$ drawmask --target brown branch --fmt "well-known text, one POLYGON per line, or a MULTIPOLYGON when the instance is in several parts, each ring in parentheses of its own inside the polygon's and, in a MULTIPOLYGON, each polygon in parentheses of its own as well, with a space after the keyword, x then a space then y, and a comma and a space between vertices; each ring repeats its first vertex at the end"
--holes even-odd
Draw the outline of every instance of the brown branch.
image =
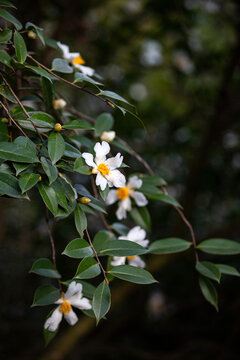
POLYGON ((106 273, 100 261, 97 253, 92 243, 88 230, 86 228, 85 232, 86 232, 89 243, 94 253, 96 259, 103 274, 105 280, 107 284, 108 286, 109 284, 109 283, 108 279, 106 275, 106 273))
MULTIPOLYGON (((52 250, 52 260, 55 268, 57 269, 56 262, 56 253, 54 240, 51 229, 49 215, 49 211, 46 206, 46 211, 45 216, 47 227, 49 237, 52 250)), ((58 278, 58 283, 60 291, 62 291, 62 286, 60 281, 58 278)))
POLYGON ((0 105, 2 106, 10 120, 11 120, 11 122, 15 124, 15 125, 26 138, 30 140, 28 136, 17 123, 12 117, 7 107, 0 101, 0 105))
POLYGON ((40 138, 42 142, 44 141, 43 138, 40 133, 37 127, 33 121, 32 121, 30 116, 26 110, 25 109, 19 98, 17 96, 10 85, 4 77, 5 76, 1 75, 3 79, 4 82, 9 89, 15 99, 23 111, 27 118, 29 118, 29 119, 31 123, 34 127, 36 131, 36 132, 40 138))

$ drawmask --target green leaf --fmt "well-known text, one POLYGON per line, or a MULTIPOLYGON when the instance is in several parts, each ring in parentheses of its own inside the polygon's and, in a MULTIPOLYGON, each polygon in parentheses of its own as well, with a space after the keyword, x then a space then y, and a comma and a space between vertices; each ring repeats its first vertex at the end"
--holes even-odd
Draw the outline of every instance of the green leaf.
POLYGON ((42 182, 38 184, 38 189, 41 196, 45 204, 48 208, 53 214, 54 215, 56 215, 58 210, 58 205, 56 193, 52 187, 42 183, 42 182))
POLYGON ((10 7, 16 9, 17 9, 10 1, 6 0, 0 0, 0 6, 3 7, 10 7))
POLYGON ((161 194, 157 194, 149 196, 149 198, 156 200, 158 200, 171 205, 176 206, 180 208, 182 208, 182 206, 178 203, 179 202, 170 196, 169 195, 160 193, 161 194))
POLYGON ((132 218, 136 223, 136 224, 145 229, 149 231, 150 231, 151 227, 151 219, 148 211, 146 207, 138 207, 140 208, 133 207, 130 212, 130 215, 132 218))
POLYGON ((190 242, 177 238, 165 238, 167 239, 158 240, 152 243, 149 247, 149 252, 155 254, 168 254, 180 252, 187 250, 192 245, 190 242))
POLYGON ((216 290, 214 286, 210 280, 202 276, 200 276, 199 279, 199 284, 203 295, 208 302, 214 306, 217 311, 218 311, 218 296, 216 290))
POLYGON ((217 239, 210 239, 202 241, 197 247, 199 249, 204 252, 211 254, 226 255, 231 255, 240 254, 240 244, 237 242, 231 240, 225 239, 219 238, 221 239, 215 238, 217 239))
POLYGON ((63 191, 65 195, 68 199, 71 204, 71 205, 75 205, 76 200, 77 196, 76 190, 73 187, 71 183, 66 177, 62 175, 62 176, 57 179, 62 187, 63 191))
POLYGON ((85 175, 89 175, 91 174, 91 170, 86 164, 83 158, 79 157, 75 160, 74 165, 74 171, 75 171, 81 174, 85 175))
POLYGON ((43 34, 43 29, 30 22, 27 22, 25 26, 26 29, 30 29, 30 28, 34 29, 38 37, 44 46, 45 44, 45 42, 43 34))
POLYGON ((107 185, 105 189, 106 190, 101 190, 101 188, 99 187, 98 186, 99 192, 103 200, 106 201, 109 191, 109 186, 107 185))
POLYGON ((17 104, 15 103, 17 103, 16 99, 15 99, 10 91, 7 87, 8 86, 2 85, 0 85, 0 95, 1 95, 5 98, 13 103, 17 104))
POLYGON ((147 250, 143 247, 136 243, 132 241, 124 240, 114 240, 110 241, 105 244, 100 252, 101 255, 123 256, 131 256, 143 254, 147 252, 147 250))
POLYGON ((112 115, 109 113, 102 113, 102 114, 98 116, 95 122, 95 136, 101 136, 101 135, 104 131, 108 131, 112 129, 114 123, 114 119, 112 115))
POLYGON ((14 42, 15 50, 18 61, 22 64, 24 63, 27 57, 27 50, 25 42, 22 36, 16 31, 15 30, 14 37, 14 42))
POLYGON ((127 103, 127 104, 131 105, 128 101, 119 95, 114 92, 110 91, 106 91, 108 90, 104 91, 100 91, 100 93, 96 95, 102 95, 108 98, 117 100, 121 102, 127 103))
POLYGON ((77 238, 73 240, 67 245, 62 254, 66 255, 72 258, 80 258, 87 257, 93 255, 93 251, 91 247, 87 241, 83 239, 79 238, 77 238))
POLYGON ((53 164, 54 164, 63 156, 65 149, 65 143, 63 138, 61 134, 53 132, 52 132, 49 137, 48 140, 48 150, 50 158, 53 164))
POLYGON ((81 237, 83 237, 83 233, 84 231, 87 227, 87 219, 85 214, 83 210, 82 209, 80 204, 77 204, 77 205, 75 209, 74 214, 75 225, 77 230, 81 237))
POLYGON ((100 268, 97 262, 94 258, 90 257, 85 257, 80 263, 78 267, 75 275, 74 278, 79 279, 86 279, 93 278, 99 275, 101 272, 100 268))
POLYGON ((202 275, 218 282, 219 284, 221 276, 221 272, 220 271, 216 265, 212 263, 207 261, 202 261, 204 262, 197 262, 196 265, 196 270, 202 275))
POLYGON ((125 265, 121 265, 119 266, 113 267, 108 273, 120 279, 135 283, 142 284, 151 284, 157 282, 149 272, 141 268, 135 267, 136 266, 125 265))
POLYGON ((237 276, 239 277, 240 275, 239 271, 235 268, 231 266, 223 264, 216 264, 216 265, 221 273, 222 274, 226 275, 237 276))
POLYGON ((2 142, 0 144, 0 158, 4 160, 8 160, 16 162, 33 163, 38 162, 38 159, 36 155, 36 149, 30 149, 29 147, 25 147, 19 144, 14 143, 2 142))
POLYGON ((77 158, 81 156, 81 152, 75 147, 70 144, 65 142, 65 147, 64 156, 67 157, 76 159, 77 158))
POLYGON ((111 237, 109 232, 104 230, 103 231, 99 231, 94 237, 93 242, 93 246, 96 251, 96 252, 100 252, 107 242, 111 241, 111 237))
POLYGON ((12 15, 7 11, 4 9, 0 9, 0 17, 4 18, 6 20, 11 23, 15 26, 17 30, 21 30, 22 28, 22 24, 12 15))
POLYGON ((53 85, 51 81, 52 80, 47 79, 46 77, 42 77, 41 80, 41 85, 44 102, 47 110, 51 110, 52 109, 53 97, 53 85))
POLYGON ((48 177, 49 181, 49 185, 50 185, 57 179, 58 175, 58 171, 56 167, 57 166, 52 165, 50 161, 43 157, 41 157, 41 163, 44 171, 48 177))
POLYGON ((117 234, 122 235, 127 235, 127 234, 130 230, 127 226, 121 223, 116 222, 112 224, 111 227, 116 233, 117 231, 117 234))
POLYGON ((99 284, 95 291, 93 298, 93 302, 92 304, 94 313, 96 317, 97 323, 98 323, 100 319, 104 317, 109 310, 110 309, 111 301, 111 295, 109 287, 106 282, 105 279, 103 282, 99 284))
POLYGON ((25 67, 33 71, 39 75, 46 78, 51 82, 53 81, 51 80, 56 80, 56 78, 48 72, 45 70, 39 67, 35 66, 26 65, 25 67))
POLYGON ((74 83, 78 82, 83 83, 87 83, 91 85, 93 85, 97 87, 103 85, 103 84, 82 73, 78 72, 75 72, 74 77, 75 78, 74 83))
POLYGON ((56 288, 52 286, 47 285, 43 285, 43 286, 38 287, 35 292, 32 307, 37 306, 41 306, 48 305, 52 304, 60 298, 60 291, 56 288))
POLYGON ((39 174, 32 173, 28 173, 28 172, 22 175, 19 180, 19 185, 21 189, 22 193, 22 194, 30 189, 35 185, 38 183, 40 176, 39 174))
POLYGON ((17 198, 21 197, 21 194, 20 189, 18 184, 18 180, 13 176, 4 172, 0 172, 0 194, 3 195, 8 195, 8 196, 17 198))
POLYGON ((30 164, 18 163, 12 163, 12 164, 14 167, 16 171, 16 176, 18 176, 21 172, 25 170, 31 166, 30 164))
POLYGON ((61 276, 53 264, 49 259, 45 258, 41 258, 37 260, 36 260, 32 266, 31 270, 28 272, 33 273, 38 274, 38 275, 51 278, 57 278, 57 279, 61 278, 61 276))
POLYGON ((52 63, 52 70, 55 71, 63 73, 71 73, 73 72, 73 68, 70 66, 69 65, 67 61, 63 59, 59 58, 55 58, 52 63))
POLYGON ((167 185, 166 181, 161 177, 159 176, 153 175, 155 176, 151 175, 146 175, 141 179, 143 180, 143 184, 149 184, 157 186, 163 186, 167 185))
POLYGON ((6 42, 10 40, 12 37, 12 30, 8 29, 5 29, 1 31, 0 34, 0 43, 6 42))
POLYGON ((65 129, 71 129, 88 130, 92 130, 93 128, 94 127, 90 124, 82 120, 73 120, 66 123, 62 126, 65 129))
POLYGON ((0 62, 9 67, 12 68, 11 62, 11 58, 5 50, 0 50, 0 62))

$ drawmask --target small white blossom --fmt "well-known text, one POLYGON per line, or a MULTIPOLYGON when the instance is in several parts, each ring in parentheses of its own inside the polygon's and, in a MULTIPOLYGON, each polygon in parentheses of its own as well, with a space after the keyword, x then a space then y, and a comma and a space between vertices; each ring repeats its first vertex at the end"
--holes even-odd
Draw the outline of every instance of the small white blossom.
POLYGON ((115 156, 107 159, 106 156, 110 151, 110 147, 107 142, 103 141, 101 145, 99 142, 95 144, 94 149, 96 155, 94 161, 92 153, 83 153, 82 156, 87 164, 92 168, 92 173, 97 174, 96 179, 96 185, 100 187, 102 191, 106 189, 107 184, 111 187, 116 186, 114 187, 120 188, 124 186, 126 181, 125 177, 118 169, 121 165, 123 160, 123 156, 119 153, 115 156))
MULTIPOLYGON (((125 240, 132 241, 140 245, 145 248, 149 245, 149 240, 145 239, 146 235, 146 231, 139 226, 136 226, 130 230, 126 236, 121 236, 117 239, 121 240, 125 240)), ((117 256, 114 256, 112 262, 111 260, 111 265, 114 266, 125 265, 127 259, 129 264, 129 265, 138 267, 143 268, 145 267, 145 262, 138 256, 125 256, 121 257, 117 256)))
POLYGON ((78 70, 79 70, 84 74, 88 76, 93 76, 95 70, 90 67, 85 66, 82 64, 85 64, 85 61, 81 56, 79 52, 70 52, 69 50, 69 46, 61 43, 62 42, 57 42, 58 47, 61 49, 63 56, 63 58, 69 62, 72 66, 78 70))
POLYGON ((53 107, 55 110, 59 110, 63 109, 66 105, 67 104, 65 100, 61 98, 59 99, 57 99, 53 100, 53 107))
POLYGON ((87 298, 82 297, 82 285, 74 281, 69 284, 66 294, 61 295, 61 298, 54 303, 60 305, 55 309, 51 315, 46 321, 44 325, 44 329, 46 329, 51 332, 56 331, 61 321, 63 316, 70 325, 74 325, 78 321, 78 317, 72 309, 72 306, 82 310, 86 310, 91 309, 91 304, 87 298))
POLYGON ((116 135, 115 131, 104 131, 101 135, 100 137, 101 141, 112 142, 114 139, 116 135))
POLYGON ((121 220, 127 217, 127 211, 131 211, 131 202, 130 197, 134 199, 137 205, 141 207, 147 205, 148 202, 144 194, 134 190, 141 188, 142 184, 142 180, 137 177, 138 176, 134 176, 129 179, 129 180, 126 186, 123 187, 116 190, 110 190, 108 196, 106 200, 106 204, 109 205, 113 204, 117 201, 119 201, 118 205, 118 209, 116 213, 117 219, 121 220))

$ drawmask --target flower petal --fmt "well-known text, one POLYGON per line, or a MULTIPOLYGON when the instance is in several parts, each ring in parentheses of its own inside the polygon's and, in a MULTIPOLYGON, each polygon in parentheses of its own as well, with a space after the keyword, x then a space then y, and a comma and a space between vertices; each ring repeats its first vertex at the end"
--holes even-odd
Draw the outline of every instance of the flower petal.
POLYGON ((105 163, 105 164, 109 166, 109 168, 113 170, 120 167, 122 163, 123 159, 123 155, 122 157, 120 153, 119 153, 114 157, 112 157, 106 160, 105 163))
POLYGON ((95 70, 90 67, 84 66, 85 65, 74 64, 74 67, 78 69, 84 74, 91 77, 94 74, 95 70))
POLYGON ((67 61, 69 58, 69 54, 70 54, 69 50, 69 46, 61 43, 61 42, 58 41, 57 44, 60 49, 61 49, 63 58, 65 58, 67 61))
POLYGON ((132 196, 134 199, 137 205, 141 207, 142 206, 144 206, 148 204, 148 201, 144 194, 141 193, 137 191, 134 191, 132 194, 132 196))
POLYGON ((95 168, 96 166, 93 160, 93 154, 85 152, 82 155, 82 156, 84 159, 87 165, 91 167, 95 168))
POLYGON ((107 197, 106 202, 107 205, 110 205, 114 203, 118 200, 117 191, 115 190, 110 190, 107 197))
POLYGON ((72 326, 75 325, 78 320, 78 318, 76 314, 72 309, 68 314, 64 314, 64 317, 69 324, 70 325, 72 326))
POLYGON ((114 186, 117 188, 124 187, 124 186, 126 182, 125 176, 118 170, 112 170, 108 176, 107 175, 107 180, 114 186))
POLYGON ((133 227, 128 233, 127 236, 130 241, 133 241, 138 242, 140 240, 144 240, 146 236, 146 231, 139 226, 137 226, 133 227))
POLYGON ((126 261, 126 257, 122 257, 114 256, 112 262, 111 260, 111 265, 114 266, 124 265, 126 261))
POLYGON ((64 297, 65 299, 68 298, 68 299, 77 294, 79 295, 80 294, 81 296, 82 290, 82 284, 78 283, 75 281, 74 281, 70 283, 64 297))
POLYGON ((98 142, 95 144, 94 149, 94 150, 96 154, 95 161, 98 166, 101 163, 105 162, 106 158, 106 156, 110 151, 110 147, 108 143, 104 141, 102 143, 98 142))
POLYGON ((44 329, 47 329, 48 331, 52 332, 56 331, 62 319, 62 312, 60 312, 60 306, 58 306, 53 312, 49 318, 48 318, 44 324, 44 329))
POLYGON ((140 179, 136 176, 131 176, 133 177, 130 177, 128 182, 128 186, 135 188, 140 188, 142 185, 142 180, 140 179))
POLYGON ((140 267, 140 268, 144 268, 146 264, 145 263, 139 256, 135 256, 133 259, 129 260, 128 261, 131 266, 140 267))
POLYGON ((71 305, 81 310, 87 309, 86 310, 93 308, 92 307, 90 301, 86 298, 80 298, 74 297, 72 298, 71 299, 71 305))
POLYGON ((96 177, 96 184, 98 187, 99 185, 102 191, 105 190, 106 187, 108 182, 107 183, 107 179, 100 174, 102 173, 98 173, 96 177))

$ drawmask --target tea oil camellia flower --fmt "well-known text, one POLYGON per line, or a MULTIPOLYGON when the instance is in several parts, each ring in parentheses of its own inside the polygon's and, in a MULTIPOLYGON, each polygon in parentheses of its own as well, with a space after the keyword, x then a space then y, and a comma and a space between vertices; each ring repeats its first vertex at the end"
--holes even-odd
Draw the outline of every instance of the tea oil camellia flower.
POLYGON ((126 181, 125 177, 118 169, 121 165, 123 160, 123 156, 119 153, 115 156, 107 159, 106 156, 110 151, 110 147, 107 142, 103 141, 101 145, 99 142, 95 144, 94 149, 96 155, 93 161, 93 154, 84 152, 82 156, 85 160, 88 166, 92 167, 92 173, 97 175, 96 178, 96 185, 100 187, 102 191, 105 190, 106 186, 112 187, 114 186, 120 188, 124 186, 126 181))
MULTIPOLYGON (((117 239, 121 240, 125 240, 132 241, 140 245, 145 248, 149 245, 149 240, 145 239, 146 235, 146 231, 139 226, 136 226, 130 230, 126 236, 122 236, 117 239)), ((124 256, 120 257, 118 256, 114 256, 112 261, 111 262, 111 266, 115 266, 124 265, 128 260, 129 265, 135 266, 138 267, 143 268, 145 267, 145 263, 140 257, 136 255, 137 256, 124 256)))
POLYGON ((95 70, 90 67, 85 66, 82 64, 85 64, 85 61, 81 56, 79 52, 70 52, 69 50, 69 46, 61 43, 62 42, 57 42, 58 47, 61 49, 63 56, 63 58, 69 62, 72 66, 78 70, 79 70, 84 74, 88 76, 93 76, 95 70))
POLYGON ((63 316, 70 325, 74 325, 78 321, 78 317, 72 309, 72 305, 73 306, 81 310, 88 310, 92 308, 91 304, 87 298, 82 297, 82 284, 72 281, 69 286, 67 292, 62 294, 61 298, 54 303, 60 305, 55 309, 51 315, 46 321, 44 325, 44 328, 51 332, 56 331, 61 321, 63 316))
POLYGON ((121 220, 127 217, 127 211, 131 211, 131 201, 130 197, 134 199, 137 205, 141 207, 147 205, 148 202, 144 194, 134 190, 141 188, 142 184, 142 180, 140 179, 136 176, 132 176, 129 180, 126 186, 118 189, 116 190, 110 190, 106 202, 107 205, 111 205, 117 201, 119 201, 118 205, 118 209, 116 213, 117 219, 121 220))

